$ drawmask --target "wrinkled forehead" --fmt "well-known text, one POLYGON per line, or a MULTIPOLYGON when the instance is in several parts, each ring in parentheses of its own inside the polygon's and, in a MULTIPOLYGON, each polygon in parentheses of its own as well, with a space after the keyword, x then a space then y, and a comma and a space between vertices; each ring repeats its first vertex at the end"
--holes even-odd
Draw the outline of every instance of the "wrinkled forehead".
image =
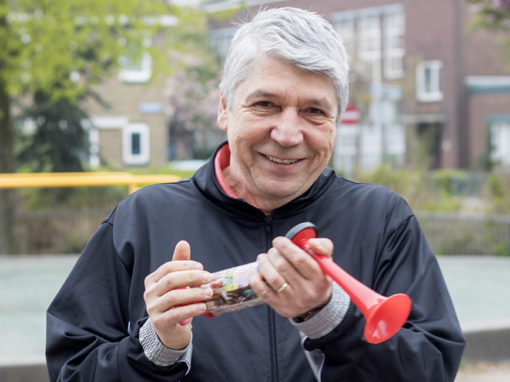
POLYGON ((336 107, 337 114, 340 109, 340 102, 336 87, 333 78, 326 73, 318 71, 311 71, 275 54, 269 54, 265 53, 259 55, 251 60, 244 66, 230 95, 230 105, 233 104, 235 95, 240 86, 249 80, 252 87, 252 92, 262 95, 264 92, 266 96, 274 96, 278 92, 270 89, 283 90, 284 83, 280 80, 288 70, 282 70, 282 65, 292 69, 290 71, 302 72, 315 78, 322 83, 327 82, 333 95, 333 99, 327 95, 330 91, 324 91, 319 94, 315 93, 310 95, 310 101, 314 103, 318 106, 327 106, 331 108, 336 107), (270 87, 261 88, 257 86, 258 78, 265 75, 271 75, 274 79, 270 87), (259 69, 263 66, 263 70, 259 69))

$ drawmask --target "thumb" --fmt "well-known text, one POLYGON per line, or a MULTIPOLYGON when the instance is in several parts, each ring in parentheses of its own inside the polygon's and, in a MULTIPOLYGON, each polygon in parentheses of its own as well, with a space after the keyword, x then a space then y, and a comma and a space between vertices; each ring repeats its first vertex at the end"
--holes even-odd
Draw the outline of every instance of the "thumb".
POLYGON ((313 238, 308 241, 308 243, 313 252, 319 255, 327 256, 331 258, 332 257, 333 247, 334 249, 333 243, 330 239, 326 238, 313 238))
POLYGON ((191 251, 189 243, 183 240, 178 242, 174 250, 172 261, 186 260, 190 260, 190 253, 191 251))

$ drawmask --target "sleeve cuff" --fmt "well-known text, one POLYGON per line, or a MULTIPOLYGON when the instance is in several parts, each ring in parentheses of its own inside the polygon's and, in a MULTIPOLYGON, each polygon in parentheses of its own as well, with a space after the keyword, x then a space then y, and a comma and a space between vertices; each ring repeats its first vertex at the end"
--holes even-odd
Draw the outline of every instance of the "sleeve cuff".
POLYGON ((183 350, 177 350, 166 347, 160 340, 155 331, 149 317, 140 329, 139 334, 139 340, 144 351, 145 356, 156 365, 166 367, 172 365, 181 359, 189 365, 190 365, 191 351, 191 341, 183 350))
POLYGON ((290 319, 291 323, 306 336, 312 339, 318 339, 328 334, 341 323, 350 305, 350 298, 344 290, 334 282, 332 288, 332 296, 328 304, 308 320, 300 322, 290 319))

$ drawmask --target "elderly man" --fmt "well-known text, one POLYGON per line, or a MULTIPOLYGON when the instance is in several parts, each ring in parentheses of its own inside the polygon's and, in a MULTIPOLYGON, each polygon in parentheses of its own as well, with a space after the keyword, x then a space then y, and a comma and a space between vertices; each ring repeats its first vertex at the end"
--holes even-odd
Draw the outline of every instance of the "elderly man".
POLYGON ((314 13, 292 7, 262 11, 237 31, 226 62, 219 103, 218 126, 227 133, 227 141, 191 179, 143 188, 120 203, 98 229, 48 310, 47 360, 51 380, 66 381, 357 381, 454 381, 465 342, 438 266, 413 213, 400 197, 384 187, 354 183, 338 176, 326 167, 332 153, 337 123, 348 98, 348 60, 343 45, 329 23, 314 13), (403 328, 389 340, 374 346, 363 337, 364 318, 345 292, 322 273, 314 259, 283 236, 292 226, 308 220, 317 224, 321 238, 309 240, 313 251, 331 257, 352 275, 381 294, 406 293, 413 299, 413 309, 403 328), (251 287, 266 304, 226 314, 212 320, 202 316, 213 291, 209 287, 189 288, 210 282, 210 273, 257 260, 258 270, 250 277, 251 287))

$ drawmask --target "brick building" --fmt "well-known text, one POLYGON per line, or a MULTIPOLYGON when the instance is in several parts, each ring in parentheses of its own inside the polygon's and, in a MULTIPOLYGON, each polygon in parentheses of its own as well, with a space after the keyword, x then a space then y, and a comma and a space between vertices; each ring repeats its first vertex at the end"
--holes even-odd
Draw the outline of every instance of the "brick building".
MULTIPOLYGON (((93 168, 103 165, 116 169, 129 169, 135 167, 163 167, 168 165, 171 159, 192 159, 190 153, 199 152, 203 157, 225 138, 223 132, 214 126, 214 121, 209 122, 210 109, 205 116, 204 107, 210 105, 210 100, 204 97, 204 102, 196 102, 185 108, 188 124, 176 127, 174 121, 177 114, 173 100, 180 97, 182 93, 190 93, 188 80, 175 75, 171 78, 165 78, 161 75, 153 79, 153 64, 151 56, 147 54, 135 63, 125 58, 121 63, 122 68, 116 76, 107 80, 94 89, 101 97, 105 104, 90 100, 85 106, 90 118, 84 123, 88 128, 91 145, 89 165, 93 168), (195 122, 198 117, 202 119, 200 123, 195 122), (191 150, 189 146, 194 146, 195 150, 191 150)), ((164 39, 165 33, 160 33, 147 40, 148 44, 160 48, 163 53, 162 59, 173 60, 164 39)), ((175 25, 176 19, 170 16, 162 17, 163 27, 175 25)), ((213 114, 218 106, 215 102, 213 114)), ((175 68, 175 73, 183 74, 175 68)))
MULTIPOLYGON (((352 61, 351 88, 351 104, 362 113, 360 120, 338 126, 338 139, 335 155, 335 165, 348 173, 358 168, 373 169, 385 159, 401 164, 411 158, 417 142, 427 142, 432 168, 476 168, 486 158, 504 166, 510 166, 510 63, 505 61, 500 38, 496 35, 483 30, 472 30, 469 26, 474 8, 461 0, 393 0, 325 0, 261 1, 254 0, 245 2, 252 8, 233 17, 238 19, 261 6, 268 7, 294 6, 316 11, 331 21, 343 39, 352 61)), ((235 29, 230 25, 214 24, 211 30, 211 38, 221 52, 225 53, 235 29)), ((203 6, 208 12, 216 12, 239 5, 240 1, 209 1, 203 6)))
POLYGON ((138 166, 161 166, 167 163, 166 153, 168 141, 166 127, 167 123, 164 111, 164 86, 160 84, 149 83, 148 81, 152 72, 149 65, 143 70, 143 65, 137 70, 122 70, 117 77, 108 80, 96 89, 96 90, 108 104, 107 108, 94 102, 88 105, 91 127, 89 131, 89 136, 91 143, 91 155, 88 163, 93 167, 97 167, 102 163, 118 168, 124 168, 138 166))
MULTIPOLYGON (((488 160, 510 168, 510 63, 504 59, 500 36, 483 30, 472 30, 469 25, 474 9, 462 0, 341 0, 243 1, 204 1, 203 10, 213 13, 247 4, 251 8, 240 12, 232 18, 237 21, 260 7, 296 6, 318 12, 331 21, 344 41, 351 58, 351 115, 361 115, 339 125, 334 160, 335 167, 348 173, 358 169, 374 169, 385 160, 391 163, 403 163, 415 159, 416 143, 428 146, 431 168, 476 168, 488 160)), ((161 166, 167 164, 170 142, 168 128, 168 110, 165 106, 165 83, 147 83, 151 73, 149 56, 137 67, 126 70, 97 89, 111 107, 105 109, 96 104, 90 107, 91 120, 97 128, 90 131, 97 155, 91 157, 92 164, 98 164, 100 158, 118 168, 134 166, 161 166)), ((229 21, 215 21, 211 23, 210 39, 224 58, 236 27, 229 21)))

